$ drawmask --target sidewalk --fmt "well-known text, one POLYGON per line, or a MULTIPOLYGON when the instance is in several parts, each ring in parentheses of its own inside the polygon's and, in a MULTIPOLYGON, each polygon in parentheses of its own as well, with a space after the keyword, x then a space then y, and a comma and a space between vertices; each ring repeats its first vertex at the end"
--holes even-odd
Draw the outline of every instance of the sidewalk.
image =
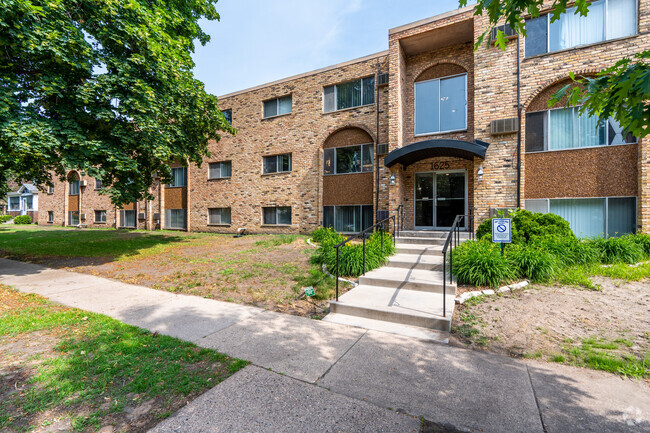
POLYGON ((78 273, 49 269, 36 265, 0 259, 0 283, 11 285, 25 292, 37 293, 66 305, 104 314, 133 325, 193 342, 254 363, 199 398, 155 428, 156 432, 197 431, 418 431, 418 417, 466 431, 504 432, 571 432, 590 431, 627 432, 650 431, 650 389, 643 381, 626 380, 607 373, 535 362, 520 362, 509 358, 373 331, 282 314, 251 307, 159 291, 78 273))

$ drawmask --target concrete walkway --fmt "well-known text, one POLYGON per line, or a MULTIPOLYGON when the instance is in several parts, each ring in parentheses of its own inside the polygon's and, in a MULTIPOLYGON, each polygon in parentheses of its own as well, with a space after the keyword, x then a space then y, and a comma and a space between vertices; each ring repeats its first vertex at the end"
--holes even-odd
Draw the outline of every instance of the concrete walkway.
POLYGON ((124 322, 183 339, 250 361, 254 364, 237 373, 156 427, 155 432, 195 431, 418 431, 420 416, 439 424, 453 426, 459 430, 493 432, 629 432, 650 431, 650 394, 648 386, 641 381, 626 380, 611 374, 551 364, 518 361, 508 358, 390 334, 281 314, 251 307, 159 291, 78 273, 49 269, 36 265, 0 259, 0 283, 13 286, 24 292, 37 293, 63 304, 108 315, 124 322))

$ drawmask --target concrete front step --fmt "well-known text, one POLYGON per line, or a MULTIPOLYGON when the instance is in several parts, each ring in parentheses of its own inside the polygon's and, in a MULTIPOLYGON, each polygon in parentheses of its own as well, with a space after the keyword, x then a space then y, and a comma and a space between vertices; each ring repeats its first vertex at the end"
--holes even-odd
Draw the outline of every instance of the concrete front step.
MULTIPOLYGON (((410 237, 423 238, 438 238, 445 239, 448 237, 449 231, 443 231, 421 230, 403 230, 398 232, 398 238, 406 238, 410 237)), ((459 234, 460 238, 467 239, 469 234, 466 232, 461 231, 459 234)))
POLYGON ((336 313, 330 313, 322 319, 324 321, 361 328, 384 332, 430 341, 447 344, 449 340, 449 332, 423 328, 414 326, 404 325, 398 323, 372 319, 344 314, 336 313))
POLYGON ((443 246, 447 238, 418 237, 405 237, 399 236, 396 238, 396 242, 401 244, 422 245, 436 245, 443 246))
POLYGON ((442 245, 434 245, 412 244, 405 244, 398 241, 396 244, 396 253, 399 254, 422 255, 442 255, 442 245))
POLYGON ((454 305, 454 296, 448 294, 446 300, 446 316, 443 316, 443 296, 438 293, 428 293, 417 291, 373 286, 361 284, 340 297, 338 302, 334 301, 330 302, 330 311, 333 313, 364 318, 441 331, 450 331, 454 305))
POLYGON ((443 267, 443 255, 408 254, 398 253, 398 254, 391 256, 388 263, 388 267, 411 269, 421 269, 433 271, 442 271, 443 267))
MULTIPOLYGON (((363 276, 359 277, 359 284, 416 291, 436 293, 443 293, 443 272, 417 269, 407 269, 388 266, 385 266, 376 270, 367 273, 363 276)), ((446 293, 455 295, 456 289, 456 284, 446 281, 446 293)))

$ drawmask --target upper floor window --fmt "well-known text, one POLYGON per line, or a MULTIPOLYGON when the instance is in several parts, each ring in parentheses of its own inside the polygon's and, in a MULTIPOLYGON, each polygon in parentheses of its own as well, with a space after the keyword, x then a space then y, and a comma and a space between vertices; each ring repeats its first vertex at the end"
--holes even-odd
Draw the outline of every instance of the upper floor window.
POLYGON ((103 188, 103 183, 101 179, 95 179, 95 189, 98 190, 103 188))
POLYGON ((224 162, 209 163, 209 179, 213 179, 230 178, 232 173, 231 161, 222 161, 224 162))
POLYGON ((415 135, 419 135, 462 130, 467 129, 467 74, 429 80, 415 83, 415 135))
POLYGON ((373 144, 359 145, 324 149, 324 174, 341 174, 367 172, 373 171, 373 144))
POLYGON ((53 194, 54 192, 54 187, 52 186, 48 186, 48 194, 53 194))
POLYGON ((171 169, 172 177, 172 181, 169 185, 169 187, 182 187, 186 186, 186 167, 175 167, 171 169))
POLYGON ((226 110, 223 110, 222 113, 230 125, 231 123, 232 125, 232 110, 230 109, 226 110))
POLYGON ((292 113, 292 95, 288 95, 280 98, 275 98, 270 100, 264 101, 263 114, 264 118, 272 117, 284 114, 292 113))
POLYGON ((330 86, 324 88, 323 96, 324 102, 324 112, 329 112, 372 104, 375 102, 375 78, 373 77, 364 78, 330 86))
POLYGON ((551 23, 551 14, 527 20, 526 29, 525 53, 526 57, 570 48, 633 35, 637 33, 637 0, 598 0, 590 3, 587 17, 576 13, 576 8, 567 9, 556 21, 551 23))
POLYGON ((597 116, 580 115, 578 107, 570 107, 531 113, 526 114, 526 152, 535 152, 551 150, 561 150, 577 148, 636 143, 636 138, 631 134, 625 132, 623 127, 613 118, 605 122, 599 122, 597 116))
POLYGON ((263 158, 263 173, 266 174, 271 173, 286 172, 290 172, 292 169, 292 159, 291 154, 282 154, 280 155, 267 156, 263 158))
POLYGON ((71 181, 69 183, 69 195, 79 195, 80 187, 80 182, 77 178, 77 180, 71 181))

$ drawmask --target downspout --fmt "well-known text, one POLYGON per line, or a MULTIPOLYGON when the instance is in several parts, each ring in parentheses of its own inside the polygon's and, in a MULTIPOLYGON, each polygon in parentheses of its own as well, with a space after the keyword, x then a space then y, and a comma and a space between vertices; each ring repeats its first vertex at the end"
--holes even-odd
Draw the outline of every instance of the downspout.
POLYGON ((517 196, 516 207, 519 208, 521 203, 521 136, 522 114, 520 99, 520 45, 521 35, 517 35, 517 40, 517 108, 518 125, 517 138, 517 196))
POLYGON ((379 59, 377 56, 376 61, 376 77, 375 81, 376 91, 376 133, 375 154, 375 217, 375 221, 376 221, 379 209, 379 154, 378 152, 380 127, 379 126, 379 82, 378 84, 379 76, 379 59))

